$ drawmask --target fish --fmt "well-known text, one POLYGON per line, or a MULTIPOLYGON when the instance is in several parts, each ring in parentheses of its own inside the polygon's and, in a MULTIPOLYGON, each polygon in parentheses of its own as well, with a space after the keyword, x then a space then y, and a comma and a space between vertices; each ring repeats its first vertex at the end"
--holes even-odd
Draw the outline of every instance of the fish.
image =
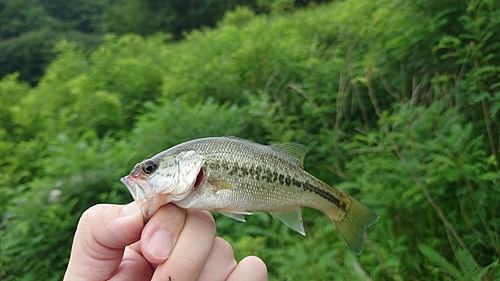
POLYGON ((305 146, 295 143, 264 145, 237 137, 209 137, 188 141, 172 147, 136 164, 130 173, 121 179, 139 205, 146 222, 163 205, 172 203, 182 208, 208 210, 215 211, 239 221, 245 221, 245 215, 250 215, 254 212, 267 212, 301 234, 305 235, 300 207, 316 208, 326 214, 352 250, 359 255, 363 250, 365 229, 378 221, 378 214, 348 194, 329 185, 305 171, 303 166, 306 150, 305 146))

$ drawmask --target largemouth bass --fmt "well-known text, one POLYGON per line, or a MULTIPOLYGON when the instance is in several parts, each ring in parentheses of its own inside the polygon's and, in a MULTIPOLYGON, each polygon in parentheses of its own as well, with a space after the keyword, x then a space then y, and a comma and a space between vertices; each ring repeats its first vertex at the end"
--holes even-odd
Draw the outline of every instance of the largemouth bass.
POLYGON ((300 144, 292 143, 267 146, 234 137, 213 137, 192 140, 175 146, 137 164, 129 174, 120 180, 126 185, 136 201, 140 206, 147 221, 161 206, 171 202, 183 208, 213 210, 240 221, 245 221, 244 215, 262 211, 268 212, 301 234, 305 235, 300 209, 303 206, 320 210, 328 216, 354 252, 360 254, 363 248, 364 230, 375 222, 378 218, 376 213, 346 193, 332 187, 303 170, 303 164, 306 148, 300 144))

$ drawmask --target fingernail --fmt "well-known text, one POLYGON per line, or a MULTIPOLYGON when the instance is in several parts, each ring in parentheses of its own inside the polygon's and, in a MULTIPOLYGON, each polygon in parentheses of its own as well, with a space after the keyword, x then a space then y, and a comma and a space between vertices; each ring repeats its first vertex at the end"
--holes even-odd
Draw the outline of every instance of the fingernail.
POLYGON ((122 215, 123 217, 135 215, 142 212, 141 211, 140 208, 137 203, 133 202, 131 202, 122 209, 122 215))
POLYGON ((153 256, 158 259, 164 259, 168 258, 172 250, 173 246, 173 240, 170 234, 166 231, 162 229, 159 229, 154 232, 150 238, 148 245, 148 249, 153 256))

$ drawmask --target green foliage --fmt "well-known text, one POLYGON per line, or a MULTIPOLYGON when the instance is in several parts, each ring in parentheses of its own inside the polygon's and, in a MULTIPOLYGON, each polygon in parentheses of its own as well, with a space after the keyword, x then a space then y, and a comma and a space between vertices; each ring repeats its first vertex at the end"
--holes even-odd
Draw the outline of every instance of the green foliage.
POLYGON ((250 21, 251 20, 255 17, 255 13, 249 8, 245 6, 239 6, 233 11, 229 11, 224 15, 223 19, 219 22, 219 26, 224 25, 237 25, 235 26, 243 25, 250 21))
POLYGON ((157 95, 161 84, 162 66, 165 61, 152 59, 162 51, 161 37, 144 40, 137 36, 122 37, 118 40, 111 36, 104 44, 88 58, 83 51, 71 43, 63 42, 59 45, 60 56, 51 64, 39 85, 34 89, 13 108, 15 122, 27 132, 38 132, 46 134, 56 134, 69 127, 75 128, 70 133, 78 135, 91 130, 102 136, 109 132, 129 129, 135 118, 137 113, 142 112, 144 103, 157 95))
POLYGON ((71 28, 71 29, 80 31, 84 33, 94 33, 99 34, 102 30, 102 19, 103 1, 95 0, 38 0, 40 4, 47 12, 51 17, 58 21, 63 22, 66 26, 71 28))
MULTIPOLYGON (((104 32, 122 35, 133 33, 144 36, 148 36, 159 32, 172 34, 175 40, 180 40, 190 31, 215 26, 223 17, 226 12, 241 6, 247 7, 247 12, 239 12, 242 20, 249 20, 255 12, 260 13, 283 13, 292 11, 296 7, 308 5, 309 1, 293 1, 286 0, 258 1, 240 0, 236 1, 204 0, 177 1, 131 0, 86 1, 76 0, 65 1, 45 0, 0 0, 0 63, 3 67, 0 71, 0 78, 15 71, 20 72, 20 78, 35 85, 43 74, 45 68, 55 56, 53 49, 57 42, 63 39, 80 44, 88 51, 93 50, 99 43, 104 32)), ((228 14, 228 18, 234 17, 228 14)))
POLYGON ((32 31, 34 27, 52 27, 55 23, 50 18, 48 14, 44 8, 37 4, 37 1, 29 0, 14 1, 2 0, 0 3, 0 38, 4 40, 13 37, 32 31))
POLYGON ((421 244, 419 248, 423 255, 433 264, 438 267, 436 269, 445 273, 449 275, 452 278, 449 280, 482 280, 483 278, 487 278, 487 274, 490 269, 498 266, 498 260, 495 260, 494 262, 480 270, 475 266, 473 259, 462 250, 459 250, 457 257, 460 268, 460 270, 453 264, 447 261, 440 253, 425 245, 421 244))
POLYGON ((150 35, 159 31, 172 34, 178 39, 182 38, 184 32, 203 27, 204 26, 214 26, 223 16, 225 11, 233 9, 237 5, 251 5, 252 1, 224 1, 216 0, 202 1, 198 0, 180 1, 124 0, 114 0, 109 2, 104 12, 104 23, 106 31, 122 35, 128 33, 134 33, 142 35, 150 35))
MULTIPOLYGON (((391 229, 391 235, 387 243, 403 249, 398 258, 405 260, 415 259, 418 254, 417 245, 423 243, 434 245, 440 249, 443 256, 455 254, 458 246, 477 265, 485 266, 492 262, 490 258, 498 253, 498 243, 500 236, 490 223, 498 216, 498 211, 488 207, 494 205, 500 194, 493 187, 500 175, 493 172, 491 180, 481 177, 489 173, 489 164, 482 149, 483 145, 483 138, 474 135, 471 124, 464 123, 464 118, 453 110, 446 110, 442 102, 435 102, 428 108, 401 107, 399 111, 392 115, 385 115, 381 120, 380 129, 365 136, 358 136, 353 143, 347 145, 346 149, 357 155, 348 166, 350 174, 355 174, 354 186, 364 194, 371 190, 374 195, 364 201, 377 209, 385 208, 380 217, 395 218, 395 221, 379 220, 379 224, 391 229), (415 227, 416 219, 419 215, 419 227, 415 227), (412 228, 412 233, 407 233, 407 228, 412 228), (393 207, 387 209, 387 203, 393 207), (473 257, 470 252, 476 253, 473 257), (472 229, 475 233, 470 235, 472 229)), ((409 276, 418 276, 422 271, 423 260, 418 260, 409 276)))
POLYGON ((456 268, 454 264, 448 262, 445 258, 441 256, 439 252, 437 252, 424 244, 420 244, 422 245, 419 245, 419 249, 424 256, 434 264, 438 266, 439 266, 440 270, 444 271, 456 280, 459 280, 463 278, 462 273, 456 268))
POLYGON ((92 49, 99 41, 98 23, 89 18, 91 13, 95 13, 100 1, 82 1, 73 7, 76 1, 62 1, 58 4, 53 1, 33 0, 1 0, 0 5, 0 66, 0 78, 16 71, 20 73, 20 79, 27 81, 34 85, 44 73, 45 68, 55 57, 54 47, 59 40, 65 38, 84 46, 88 49, 92 49), (87 32, 96 32, 91 35, 87 32), (62 5, 66 3, 71 5, 62 5))
MULTIPOLYGON (((305 238, 263 212, 247 217, 246 225, 215 213, 218 234, 232 243, 237 259, 253 253, 266 261, 271 280, 495 280, 500 278, 500 210, 495 207, 500 200, 499 140, 500 80, 498 5, 493 1, 434 1, 349 0, 301 9, 307 1, 259 1, 254 5, 232 2, 228 6, 247 5, 227 14, 216 29, 192 31, 182 42, 170 43, 170 37, 161 33, 145 38, 135 35, 106 35, 101 45, 92 52, 66 40, 58 44, 55 58, 35 87, 18 80, 24 73, 7 75, 0 82, 0 280, 60 279, 65 269, 76 222, 84 210, 96 203, 128 203, 132 197, 118 180, 139 161, 182 141, 205 136, 233 135, 266 143, 297 141, 307 146, 306 170, 339 189, 346 191, 379 213, 380 220, 367 230, 365 249, 359 257, 353 254, 325 215, 316 210, 304 209, 305 238)), ((28 9, 32 22, 41 22, 61 7, 60 21, 80 8, 51 5, 43 0, 44 8, 28 9)), ((87 14, 71 23, 79 28, 108 23, 87 14)), ((130 16, 108 2, 104 7, 119 28, 118 15, 130 16)), ((156 5, 160 3, 123 0, 125 11, 134 5, 156 5)), ((194 6, 192 15, 212 9, 215 2, 205 2, 206 6, 194 6)), ((148 24, 161 26, 172 19, 152 17, 148 24)), ((6 34, 27 28, 22 21, 18 26, 4 26, 6 34)), ((136 16, 142 22, 154 9, 149 9, 136 16)), ((155 10, 161 11, 181 3, 169 2, 155 10)), ((99 14, 97 6, 89 2, 88 10, 99 14)))
MULTIPOLYGON (((2 257, 0 261, 3 276, 2 280, 35 280, 41 278, 45 280, 61 280, 68 260, 72 236, 76 228, 74 224, 80 215, 74 213, 74 206, 75 198, 72 202, 48 204, 45 198, 39 198, 39 194, 26 194, 21 198, 23 202, 14 199, 12 203, 23 207, 17 207, 18 212, 11 214, 16 224, 6 223, 7 231, 3 232, 1 237, 3 242, 0 248, 2 252, 2 257), (20 240, 19 237, 27 237, 20 240)), ((42 185, 47 183, 38 183, 42 185)))
POLYGON ((14 106, 15 106, 18 101, 26 95, 30 88, 28 84, 18 81, 19 73, 14 73, 3 78, 0 82, 0 100, 2 101, 2 105, 3 109, 0 113, 0 124, 4 130, 14 136, 15 128, 16 128, 13 123, 13 118, 12 113, 9 109, 14 106))
POLYGON ((3 77, 10 73, 17 71, 21 74, 20 78, 31 83, 35 83, 42 74, 49 61, 51 61, 55 56, 52 50, 55 41, 61 38, 51 30, 45 29, 43 30, 35 31, 26 33, 22 36, 0 42, 0 65, 3 65, 0 69, 0 77, 3 77))
POLYGON ((146 105, 146 113, 139 118, 138 123, 132 132, 130 141, 138 148, 143 148, 137 152, 143 155, 151 155, 181 142, 201 137, 228 135, 232 136, 241 135, 247 127, 245 117, 245 112, 236 106, 226 104, 220 105, 210 101, 202 103, 193 104, 177 100, 157 105, 150 103, 146 105))

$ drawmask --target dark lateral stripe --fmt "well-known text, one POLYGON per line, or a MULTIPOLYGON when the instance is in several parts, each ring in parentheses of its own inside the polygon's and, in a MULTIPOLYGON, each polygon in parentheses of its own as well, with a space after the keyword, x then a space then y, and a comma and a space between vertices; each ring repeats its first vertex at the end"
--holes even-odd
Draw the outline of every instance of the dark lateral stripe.
MULTIPOLYGON (((293 178, 288 175, 279 174, 278 172, 267 169, 261 172, 261 180, 265 180, 270 183, 274 183, 279 182, 279 184, 289 186, 294 186, 298 188, 306 189, 319 195, 335 204, 336 206, 341 207, 341 203, 339 199, 334 196, 330 193, 322 189, 307 182, 303 181, 293 178)), ((260 166, 258 169, 261 170, 260 166)))
POLYGON ((335 204, 337 206, 342 208, 340 200, 327 191, 320 188, 307 182, 299 180, 288 175, 281 174, 274 170, 264 168, 260 166, 241 166, 236 163, 229 163, 221 162, 215 165, 211 168, 216 168, 216 166, 224 170, 231 176, 235 176, 251 178, 255 180, 260 180, 275 184, 278 183, 284 186, 293 186, 313 192, 335 204))
POLYGON ((334 196, 330 193, 307 182, 303 182, 297 181, 294 179, 292 179, 293 185, 302 188, 309 190, 319 195, 335 204, 336 206, 341 207, 340 200, 334 196))

